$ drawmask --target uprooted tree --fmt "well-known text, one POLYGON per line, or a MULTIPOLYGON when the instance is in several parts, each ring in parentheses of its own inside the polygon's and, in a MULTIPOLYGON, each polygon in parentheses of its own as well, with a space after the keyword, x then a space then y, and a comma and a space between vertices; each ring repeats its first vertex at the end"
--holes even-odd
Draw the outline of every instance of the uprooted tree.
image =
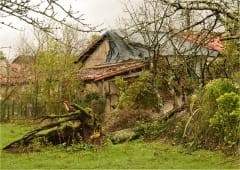
POLYGON ((11 152, 20 152, 25 149, 37 142, 44 145, 51 144, 51 145, 64 144, 68 146, 75 143, 82 143, 80 142, 89 143, 99 143, 102 131, 101 130, 101 122, 97 115, 92 112, 90 108, 84 108, 78 105, 74 104, 69 105, 68 103, 65 103, 66 109, 73 111, 67 114, 56 116, 57 115, 47 116, 41 117, 41 121, 51 120, 43 126, 35 129, 31 131, 18 140, 12 142, 3 148, 3 150, 11 152))
POLYGON ((103 124, 102 114, 98 112, 94 112, 94 109, 86 107, 82 107, 76 104, 72 104, 66 100, 64 103, 66 109, 69 113, 61 115, 49 115, 42 117, 38 119, 42 122, 47 121, 44 125, 31 131, 27 133, 21 138, 12 142, 3 148, 4 151, 15 153, 22 152, 27 152, 38 151, 38 147, 35 146, 44 145, 57 145, 70 146, 74 144, 93 144, 98 145, 102 143, 104 138, 102 137, 107 137, 115 144, 121 143, 126 141, 130 141, 139 138, 143 134, 142 127, 137 127, 124 129, 111 132, 103 132, 102 128, 103 124))

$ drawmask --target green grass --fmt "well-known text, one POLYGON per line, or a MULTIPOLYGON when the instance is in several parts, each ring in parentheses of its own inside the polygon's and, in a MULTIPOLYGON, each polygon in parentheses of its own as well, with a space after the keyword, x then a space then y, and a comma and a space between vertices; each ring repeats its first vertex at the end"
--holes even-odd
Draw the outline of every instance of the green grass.
MULTIPOLYGON (((131 142, 117 145, 113 145, 109 143, 104 146, 94 149, 88 148, 85 150, 76 150, 72 147, 67 149, 61 146, 46 147, 40 152, 16 154, 1 152, 1 164, 0 169, 72 169, 93 168, 97 169, 118 168, 142 169, 146 168, 151 169, 158 169, 162 168, 167 169, 173 168, 182 169, 195 169, 199 168, 204 169, 215 168, 213 169, 239 168, 239 160, 233 157, 227 157, 220 152, 213 152, 202 150, 191 152, 180 146, 173 146, 159 142, 144 142, 140 140, 139 141, 131 142)), ((1 148, 10 142, 20 137, 29 130, 32 128, 17 124, 0 124, 1 132, 1 148)))

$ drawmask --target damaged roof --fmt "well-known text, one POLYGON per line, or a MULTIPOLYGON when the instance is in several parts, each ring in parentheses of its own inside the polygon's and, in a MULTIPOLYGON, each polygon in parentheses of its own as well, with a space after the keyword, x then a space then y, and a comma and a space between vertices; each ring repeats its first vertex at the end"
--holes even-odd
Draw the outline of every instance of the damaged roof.
POLYGON ((80 80, 89 80, 98 81, 104 79, 110 78, 114 76, 121 75, 127 73, 132 72, 135 70, 141 69, 148 65, 147 64, 142 62, 136 61, 126 61, 128 62, 124 62, 112 64, 107 64, 101 65, 94 67, 82 70, 81 71, 79 75, 80 80))
MULTIPOLYGON (((105 61, 106 62, 91 68, 81 70, 79 75, 80 79, 85 81, 90 80, 97 81, 115 76, 120 75, 131 72, 131 71, 144 68, 148 64, 144 63, 150 54, 148 52, 142 43, 141 37, 136 37, 127 41, 122 34, 117 31, 108 31, 93 43, 84 51, 82 53, 79 58, 75 63, 82 62, 88 59, 89 56, 92 55, 99 46, 103 41, 108 40, 109 44, 109 50, 105 61), (135 42, 132 40, 138 40, 135 42)), ((161 51, 161 55, 167 55, 171 56, 178 55, 189 55, 193 54, 201 56, 201 55, 216 56, 221 52, 224 48, 220 40, 219 34, 205 40, 204 37, 206 36, 199 36, 200 34, 192 33, 188 33, 184 32, 174 37, 166 33, 162 33, 162 39, 163 43, 161 51)))
MULTIPOLYGON (((104 40, 108 40, 109 44, 109 49, 108 53, 106 57, 105 64, 109 64, 116 63, 129 60, 145 60, 149 55, 148 51, 145 46, 140 34, 136 34, 129 38, 130 42, 125 38, 124 34, 119 30, 109 30, 98 39, 87 47, 80 55, 78 60, 74 63, 83 62, 90 56, 94 53, 94 52, 104 40)), ((167 55, 171 56, 179 54, 184 55, 188 55, 192 54, 199 55, 207 55, 215 57, 224 50, 223 45, 220 40, 220 36, 216 34, 215 36, 208 36, 204 33, 200 33, 186 32, 180 33, 173 37, 169 34, 163 32, 159 34, 162 44, 161 55, 167 55)))
POLYGON ((127 42, 125 38, 119 35, 120 34, 116 31, 110 30, 112 31, 108 31, 99 38, 96 40, 91 44, 81 53, 77 61, 74 62, 75 64, 79 62, 84 62, 89 56, 93 54, 96 49, 103 41, 107 39, 109 43, 109 49, 108 53, 106 57, 105 63, 108 64, 116 63, 129 60, 142 60, 148 58, 148 51, 142 46, 144 45, 131 44, 127 42))
POLYGON ((214 34, 200 33, 197 32, 193 33, 188 33, 184 32, 179 35, 179 37, 181 37, 187 40, 197 44, 200 45, 202 42, 204 46, 209 49, 212 50, 219 52, 222 52, 224 49, 224 47, 220 39, 220 35, 216 34, 214 36, 214 34))

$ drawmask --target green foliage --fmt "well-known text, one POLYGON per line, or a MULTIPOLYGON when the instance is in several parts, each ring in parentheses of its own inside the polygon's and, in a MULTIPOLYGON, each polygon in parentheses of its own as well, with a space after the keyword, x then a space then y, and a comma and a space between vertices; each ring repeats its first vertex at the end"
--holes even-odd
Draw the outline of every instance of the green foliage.
POLYGON ((33 66, 34 74, 34 80, 31 85, 27 89, 27 91, 23 94, 23 98, 26 106, 29 102, 32 106, 33 116, 38 116, 44 114, 60 114, 64 112, 63 101, 69 101, 77 103, 78 101, 77 91, 79 87, 80 83, 75 77, 76 73, 78 69, 74 64, 73 66, 74 57, 69 54, 64 53, 64 47, 59 43, 51 39, 48 39, 45 49, 38 51, 35 62, 33 66))
MULTIPOLYGON (((233 81, 236 83, 237 86, 240 88, 240 71, 234 73, 234 75, 233 75, 233 81)), ((240 60, 240 59, 239 59, 240 60)), ((239 62, 240 62, 240 61, 239 62)))
POLYGON ((209 68, 210 74, 209 73, 210 77, 210 81, 212 79, 223 78, 227 76, 228 76, 228 72, 226 72, 227 68, 226 67, 226 60, 224 59, 220 60, 217 60, 211 64, 209 68))
POLYGON ((209 65, 209 73, 211 73, 207 76, 209 76, 213 79, 224 77, 233 78, 234 74, 238 71, 239 71, 239 67, 240 63, 239 59, 240 56, 237 45, 238 40, 230 40, 228 41, 224 41, 224 51, 219 59, 215 60, 214 62, 209 65))
POLYGON ((120 77, 117 77, 115 81, 115 83, 119 89, 120 90, 119 95, 119 97, 118 108, 131 107, 137 108, 138 107, 146 108, 150 108, 154 107, 156 102, 155 97, 150 80, 150 73, 147 71, 143 72, 142 71, 138 79, 133 82, 129 83, 129 82, 120 77))
POLYGON ((216 112, 210 120, 210 127, 212 127, 214 131, 214 136, 220 140, 224 141, 226 144, 232 146, 237 145, 238 140, 240 140, 240 125, 239 127, 240 119, 240 96, 233 92, 229 93, 226 93, 217 98, 217 102, 218 108, 216 112))
POLYGON ((203 88, 198 96, 193 96, 192 101, 190 105, 190 110, 191 114, 185 124, 184 136, 186 140, 189 144, 189 146, 196 148, 201 147, 212 149, 219 148, 229 153, 233 153, 236 152, 236 148, 239 138, 239 91, 229 79, 217 79, 210 82, 203 88))
POLYGON ((142 109, 138 109, 122 108, 124 109, 119 110, 117 114, 118 115, 112 115, 111 119, 107 123, 107 130, 110 131, 114 131, 123 129, 128 128, 133 128, 140 125, 144 122, 147 122, 153 119, 152 118, 153 113, 150 111, 149 111, 142 109))
POLYGON ((238 89, 236 88, 232 82, 228 79, 216 79, 208 83, 202 91, 202 93, 200 97, 202 109, 203 112, 209 115, 211 115, 215 113, 217 109, 217 103, 216 99, 220 96, 226 93, 232 92, 239 93, 238 89))
POLYGON ((104 104, 104 99, 102 95, 101 95, 97 92, 91 92, 87 93, 84 99, 84 103, 87 105, 90 105, 93 100, 97 100, 103 104, 104 104))
POLYGON ((3 107, 4 111, 8 113, 7 116, 4 112, 2 117, 7 117, 7 119, 15 118, 30 117, 38 117, 42 115, 54 114, 57 115, 65 112, 63 101, 69 101, 74 103, 78 103, 80 94, 81 83, 76 77, 79 70, 78 66, 73 64, 75 57, 69 53, 66 53, 66 46, 50 38, 46 38, 46 42, 44 42, 44 46, 39 49, 32 58, 34 58, 34 63, 27 63, 26 66, 31 72, 31 82, 27 84, 20 85, 18 84, 13 87, 9 87, 9 91, 5 90, 11 95, 3 107), (13 90, 13 93, 10 91, 13 90))
POLYGON ((144 137, 147 139, 153 139, 158 138, 161 134, 163 130, 165 125, 160 123, 161 122, 155 121, 153 122, 145 122, 140 124, 140 127, 143 129, 144 133, 144 137))

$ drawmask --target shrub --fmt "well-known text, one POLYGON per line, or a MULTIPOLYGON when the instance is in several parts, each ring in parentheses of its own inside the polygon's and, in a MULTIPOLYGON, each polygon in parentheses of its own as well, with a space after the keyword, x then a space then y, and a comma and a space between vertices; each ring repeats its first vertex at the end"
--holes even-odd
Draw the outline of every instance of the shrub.
POLYGON ((164 128, 164 124, 159 123, 158 121, 153 121, 155 122, 147 122, 140 124, 140 126, 143 130, 144 134, 143 133, 144 137, 144 138, 149 139, 154 139, 160 137, 164 128))
POLYGON ((218 108, 216 112, 210 120, 210 126, 214 131, 214 137, 219 140, 232 147, 236 146, 238 141, 240 138, 240 129, 239 125, 240 121, 240 96, 233 92, 229 93, 225 93, 225 94, 220 96, 217 100, 218 108))
POLYGON ((207 113, 205 114, 211 115, 215 113, 217 109, 217 103, 216 99, 223 94, 233 92, 238 93, 238 89, 232 84, 230 80, 226 79, 217 79, 208 83, 203 90, 200 97, 202 109, 202 112, 207 113))
POLYGON ((109 122, 107 122, 107 126, 106 128, 110 131, 114 131, 123 129, 128 128, 132 128, 139 125, 140 123, 151 120, 153 116, 153 113, 149 111, 139 109, 137 110, 130 109, 128 108, 124 108, 126 109, 119 110, 118 114, 114 116, 112 116, 112 120, 109 120, 109 122))
POLYGON ((221 148, 223 150, 232 152, 237 145, 239 138, 239 108, 239 92, 237 88, 233 84, 230 80, 226 79, 217 79, 210 82, 203 88, 198 96, 194 96, 194 101, 190 107, 191 115, 188 120, 185 127, 186 129, 183 131, 187 132, 185 138, 187 142, 191 143, 191 146, 199 148, 200 147, 211 149, 221 148))

